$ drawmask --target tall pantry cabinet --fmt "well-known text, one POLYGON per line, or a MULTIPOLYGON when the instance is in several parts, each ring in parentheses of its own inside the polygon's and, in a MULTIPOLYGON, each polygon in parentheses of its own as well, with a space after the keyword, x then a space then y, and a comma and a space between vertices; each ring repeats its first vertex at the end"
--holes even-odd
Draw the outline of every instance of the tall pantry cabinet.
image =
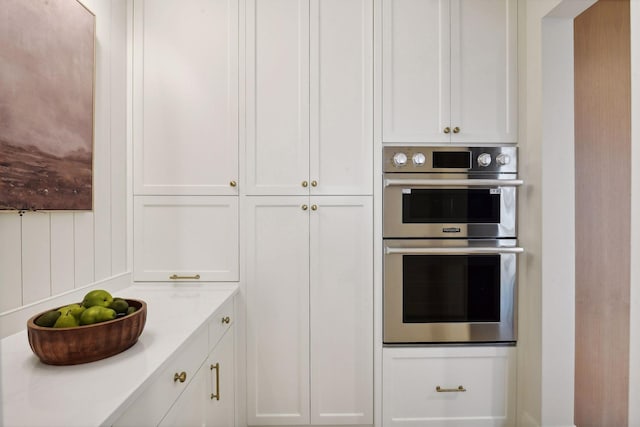
POLYGON ((247 416, 249 425, 373 424, 373 125, 372 83, 373 71, 373 0, 246 0, 246 181, 243 207, 247 293, 247 416))
POLYGON ((235 281, 239 280, 238 167, 238 137, 239 123, 238 100, 238 57, 239 21, 238 0, 189 0, 180 2, 169 0, 136 0, 133 4, 133 75, 134 207, 134 281, 235 281))

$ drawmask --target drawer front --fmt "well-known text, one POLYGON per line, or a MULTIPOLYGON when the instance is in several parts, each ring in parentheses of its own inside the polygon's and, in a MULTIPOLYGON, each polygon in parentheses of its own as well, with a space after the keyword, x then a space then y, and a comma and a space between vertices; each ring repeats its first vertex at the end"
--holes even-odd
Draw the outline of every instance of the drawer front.
POLYGON ((515 404, 515 347, 461 347, 459 348, 384 348, 383 353, 383 416, 385 426, 442 426, 507 427, 513 425, 515 404))
POLYGON ((208 337, 206 328, 200 328, 196 334, 183 347, 178 350, 178 354, 169 361, 168 365, 155 376, 155 380, 148 385, 139 397, 114 424, 114 427, 122 427, 126 426, 135 427, 157 425, 168 411, 171 406, 185 389, 207 356, 208 337), (185 379, 183 383, 178 379, 174 381, 175 374, 185 373, 185 379))
POLYGON ((211 281, 237 281, 239 277, 239 253, 238 200, 237 196, 135 196, 134 204, 134 281, 194 282, 211 281))
POLYGON ((217 310, 209 324, 209 353, 215 347, 224 334, 234 322, 234 297, 227 302, 218 310, 217 310))

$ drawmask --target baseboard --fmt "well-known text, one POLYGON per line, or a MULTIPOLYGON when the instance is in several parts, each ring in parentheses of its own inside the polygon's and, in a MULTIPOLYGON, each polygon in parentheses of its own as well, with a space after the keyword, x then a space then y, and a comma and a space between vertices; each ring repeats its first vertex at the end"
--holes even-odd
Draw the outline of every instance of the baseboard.
POLYGON ((89 284, 85 286, 68 291, 15 309, 0 313, 0 339, 1 339, 26 329, 26 322, 32 316, 42 311, 76 301, 81 301, 85 294, 89 291, 95 289, 104 289, 110 292, 114 292, 132 285, 132 280, 130 271, 89 284))

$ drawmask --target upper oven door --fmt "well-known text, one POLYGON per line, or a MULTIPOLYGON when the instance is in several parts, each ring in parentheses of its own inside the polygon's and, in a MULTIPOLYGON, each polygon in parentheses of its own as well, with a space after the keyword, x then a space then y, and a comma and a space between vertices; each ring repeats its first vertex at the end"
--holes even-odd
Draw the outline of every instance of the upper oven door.
POLYGON ((467 174, 393 174, 389 173, 384 175, 383 209, 383 238, 516 238, 516 187, 523 182, 513 178, 513 175, 501 174, 485 174, 480 179, 467 174))

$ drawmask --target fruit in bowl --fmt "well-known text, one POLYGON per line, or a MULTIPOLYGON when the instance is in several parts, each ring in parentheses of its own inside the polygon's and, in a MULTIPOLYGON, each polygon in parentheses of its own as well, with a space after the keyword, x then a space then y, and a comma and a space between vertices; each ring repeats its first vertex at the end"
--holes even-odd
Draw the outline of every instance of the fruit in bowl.
POLYGON ((27 325, 29 343, 33 351, 44 363, 56 365, 69 365, 96 361, 120 353, 135 344, 145 326, 147 309, 146 302, 139 300, 113 297, 106 291, 100 290, 100 294, 93 290, 87 294, 81 303, 74 303, 38 314, 28 320, 27 325))

